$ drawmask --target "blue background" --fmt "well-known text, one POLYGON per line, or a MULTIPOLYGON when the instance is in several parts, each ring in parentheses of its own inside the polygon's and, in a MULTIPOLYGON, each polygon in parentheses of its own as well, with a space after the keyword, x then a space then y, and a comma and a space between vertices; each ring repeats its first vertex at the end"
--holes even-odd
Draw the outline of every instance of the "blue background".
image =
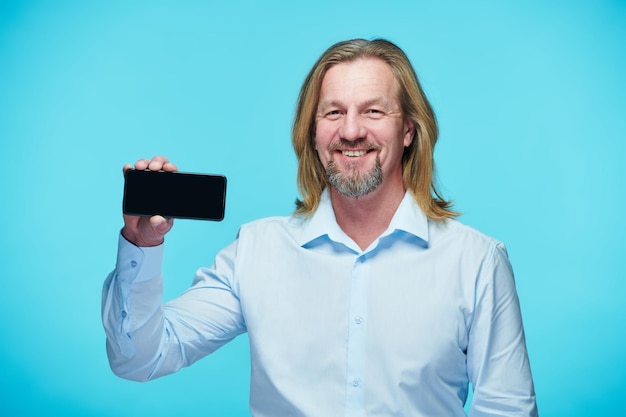
POLYGON ((210 264, 216 252, 234 238, 239 224, 262 216, 290 214, 297 194, 290 130, 298 90, 310 66, 331 43, 353 37, 386 37, 401 46, 411 58, 438 116, 442 132, 436 155, 441 188, 464 214, 461 220, 505 242, 514 265, 541 415, 548 416, 626 415, 625 278, 624 250, 626 91, 626 5, 624 1, 424 2, 317 1, 313 2, 197 1, 0 1, 0 257, 0 410, 6 416, 135 416, 248 415, 249 360, 245 336, 178 374, 143 384, 119 380, 108 369, 99 314, 102 281, 114 265, 118 232, 121 225, 122 165, 142 157, 166 154, 183 170, 226 174, 229 179, 227 214, 224 223, 179 221, 168 238, 165 265, 167 299, 187 288, 197 267, 210 264))

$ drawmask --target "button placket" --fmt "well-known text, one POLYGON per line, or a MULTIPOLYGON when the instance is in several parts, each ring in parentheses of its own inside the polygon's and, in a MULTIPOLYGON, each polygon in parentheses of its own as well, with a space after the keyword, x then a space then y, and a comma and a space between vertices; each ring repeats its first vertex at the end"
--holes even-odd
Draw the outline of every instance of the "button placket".
POLYGON ((365 367, 366 341, 366 337, 365 314, 367 310, 367 293, 369 274, 369 266, 366 255, 363 254, 355 259, 351 278, 352 280, 349 317, 350 317, 348 341, 348 350, 346 384, 347 388, 346 397, 346 416, 353 416, 361 415, 364 406, 365 396, 363 388, 363 380, 365 367))

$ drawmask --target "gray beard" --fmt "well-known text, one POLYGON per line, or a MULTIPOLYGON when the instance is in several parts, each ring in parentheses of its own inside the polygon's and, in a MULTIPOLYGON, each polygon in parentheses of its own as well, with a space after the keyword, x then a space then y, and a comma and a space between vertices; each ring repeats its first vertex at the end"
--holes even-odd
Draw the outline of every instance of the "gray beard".
POLYGON ((326 176, 327 182, 341 194, 346 197, 353 198, 359 198, 373 191, 382 183, 383 177, 382 169, 380 162, 377 158, 375 167, 370 172, 364 173, 354 171, 345 173, 339 171, 334 161, 329 161, 326 170, 326 176))

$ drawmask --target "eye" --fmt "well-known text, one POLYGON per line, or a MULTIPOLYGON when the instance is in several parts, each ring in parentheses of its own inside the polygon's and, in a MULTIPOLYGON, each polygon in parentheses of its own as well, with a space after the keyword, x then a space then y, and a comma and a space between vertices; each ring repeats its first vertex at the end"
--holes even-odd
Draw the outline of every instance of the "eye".
POLYGON ((343 113, 339 110, 335 109, 327 111, 324 115, 324 117, 331 120, 335 120, 339 118, 342 114, 343 113))
POLYGON ((384 112, 382 110, 375 108, 369 108, 365 113, 368 117, 373 118, 375 119, 380 118, 384 115, 384 112))

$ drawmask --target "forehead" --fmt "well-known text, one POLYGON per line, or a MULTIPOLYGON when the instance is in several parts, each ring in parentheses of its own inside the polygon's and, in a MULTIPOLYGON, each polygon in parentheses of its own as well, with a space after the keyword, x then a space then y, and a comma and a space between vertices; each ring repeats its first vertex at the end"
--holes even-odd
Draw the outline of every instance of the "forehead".
POLYGON ((342 100, 348 97, 357 99, 362 98, 366 100, 376 96, 386 99, 395 99, 397 95, 397 82, 391 68, 387 63, 380 59, 367 57, 368 58, 360 58, 356 60, 337 64, 328 69, 322 81, 320 96, 320 101, 331 100, 342 100))

